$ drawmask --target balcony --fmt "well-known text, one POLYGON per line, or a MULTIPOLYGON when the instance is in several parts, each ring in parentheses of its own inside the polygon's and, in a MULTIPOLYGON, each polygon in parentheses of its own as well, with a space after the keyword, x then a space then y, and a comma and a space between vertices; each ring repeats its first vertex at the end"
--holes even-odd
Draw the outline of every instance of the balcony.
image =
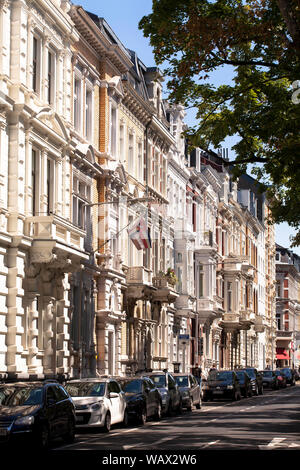
POLYGON ((26 235, 32 238, 32 243, 30 253, 30 258, 32 263, 47 263, 56 264, 60 263, 60 267, 67 270, 69 272, 74 271, 79 268, 81 260, 89 260, 89 255, 84 249, 84 243, 86 232, 73 224, 68 220, 53 214, 54 215, 26 217, 24 230, 26 235))
POLYGON ((239 321, 241 330, 248 330, 252 327, 251 326, 255 324, 255 315, 251 310, 251 309, 240 310, 240 319, 239 321))
POLYGON ((276 333, 276 340, 286 341, 290 342, 289 341, 293 340, 293 332, 291 331, 277 330, 276 333))
POLYGON ((250 263, 249 258, 248 256, 244 255, 237 256, 232 254, 228 254, 230 255, 224 258, 224 271, 229 272, 241 272, 251 278, 253 278, 254 274, 254 266, 250 263))
POLYGON ((240 329, 240 315, 235 313, 224 313, 220 326, 222 326, 226 331, 231 332, 235 331, 240 329))
POLYGON ((174 283, 171 279, 164 275, 159 275, 154 277, 153 278, 153 286, 157 289, 153 294, 153 300, 157 301, 170 303, 174 303, 177 298, 180 295, 176 292, 174 283))
POLYGON ((147 298, 150 296, 154 289, 152 285, 152 271, 148 269, 143 266, 136 266, 132 267, 128 267, 126 276, 127 288, 127 298, 142 299, 147 298))
POLYGON ((219 316, 216 311, 215 304, 215 303, 212 299, 206 298, 200 298, 202 299, 197 299, 197 311, 199 320, 204 323, 208 320, 212 320, 218 317, 219 316))
POLYGON ((260 316, 256 316, 255 318, 254 325, 254 329, 257 333, 261 333, 265 331, 266 327, 266 325, 264 317, 260 316))

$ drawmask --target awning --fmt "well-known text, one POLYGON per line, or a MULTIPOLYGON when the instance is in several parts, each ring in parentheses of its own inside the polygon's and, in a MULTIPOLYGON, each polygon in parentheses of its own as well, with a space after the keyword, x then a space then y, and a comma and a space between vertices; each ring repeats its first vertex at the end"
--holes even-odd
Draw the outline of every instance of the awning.
POLYGON ((276 359, 288 360, 290 359, 289 354, 287 350, 283 348, 276 348, 276 359))

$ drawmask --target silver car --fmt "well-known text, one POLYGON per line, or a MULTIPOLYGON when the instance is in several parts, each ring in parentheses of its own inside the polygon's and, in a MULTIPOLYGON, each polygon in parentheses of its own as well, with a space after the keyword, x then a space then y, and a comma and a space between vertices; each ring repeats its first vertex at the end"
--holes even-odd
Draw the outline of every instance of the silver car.
POLYGON ((202 404, 201 397, 201 391, 199 383, 193 375, 189 373, 183 374, 185 373, 178 373, 173 375, 175 379, 180 391, 182 399, 182 404, 183 408, 187 408, 187 410, 191 411, 193 406, 200 410, 202 404))
POLYGON ((106 433, 110 431, 111 424, 120 423, 124 423, 125 426, 128 422, 128 417, 126 407, 126 402, 122 391, 117 381, 110 378, 97 378, 95 379, 81 379, 69 381, 65 387, 74 402, 76 417, 76 427, 102 427, 106 433))

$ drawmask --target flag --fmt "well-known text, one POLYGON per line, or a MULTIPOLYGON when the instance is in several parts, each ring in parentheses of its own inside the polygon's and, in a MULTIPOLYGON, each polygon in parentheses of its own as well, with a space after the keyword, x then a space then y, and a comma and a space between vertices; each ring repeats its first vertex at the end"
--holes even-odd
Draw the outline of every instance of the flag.
POLYGON ((149 230, 146 223, 144 218, 141 215, 137 220, 133 222, 132 226, 128 228, 128 231, 129 237, 132 241, 138 250, 145 249, 151 247, 151 240, 149 230))

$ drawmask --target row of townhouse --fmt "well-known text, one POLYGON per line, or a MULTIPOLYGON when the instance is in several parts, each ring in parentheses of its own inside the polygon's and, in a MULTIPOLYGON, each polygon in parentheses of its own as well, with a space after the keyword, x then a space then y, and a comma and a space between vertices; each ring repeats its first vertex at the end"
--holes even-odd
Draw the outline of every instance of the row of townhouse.
POLYGON ((66 375, 79 377, 100 374, 123 375, 146 369, 168 369, 172 371, 194 371, 211 367, 232 368, 238 366, 274 367, 276 359, 275 278, 275 251, 274 228, 265 222, 269 210, 264 195, 260 194, 254 180, 246 175, 233 182, 223 157, 196 149, 188 154, 183 136, 185 111, 181 105, 171 105, 162 99, 163 77, 157 67, 146 67, 136 54, 124 46, 104 19, 66 0, 0 0, 0 355, 0 374, 14 376, 41 376, 66 375), (127 231, 141 216, 147 225, 149 247, 138 250, 127 231))
POLYGON ((292 251, 276 244, 276 338, 276 365, 279 367, 294 367, 298 369, 300 366, 300 257, 292 251))

